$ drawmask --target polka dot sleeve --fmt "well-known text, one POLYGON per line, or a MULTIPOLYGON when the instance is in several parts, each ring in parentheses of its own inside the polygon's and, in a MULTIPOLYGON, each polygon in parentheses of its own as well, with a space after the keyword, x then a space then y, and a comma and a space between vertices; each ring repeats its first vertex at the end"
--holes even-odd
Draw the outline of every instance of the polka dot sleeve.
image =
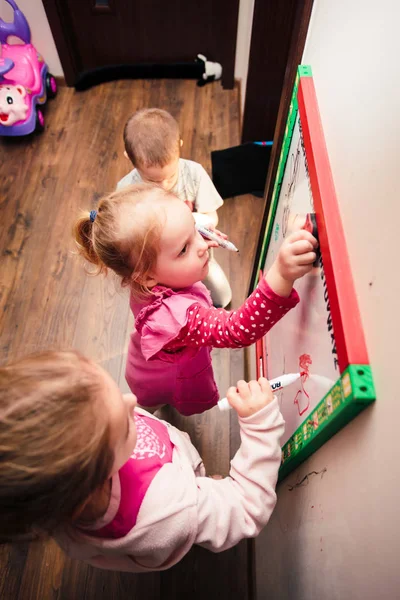
POLYGON ((187 321, 180 331, 177 337, 166 346, 165 350, 170 351, 189 346, 195 347, 208 346, 224 348, 239 348, 251 345, 260 338, 292 308, 300 301, 297 292, 293 289, 289 297, 286 298, 276 295, 263 278, 256 289, 239 309, 232 311, 213 308, 207 308, 197 303, 192 304, 187 311, 187 321))

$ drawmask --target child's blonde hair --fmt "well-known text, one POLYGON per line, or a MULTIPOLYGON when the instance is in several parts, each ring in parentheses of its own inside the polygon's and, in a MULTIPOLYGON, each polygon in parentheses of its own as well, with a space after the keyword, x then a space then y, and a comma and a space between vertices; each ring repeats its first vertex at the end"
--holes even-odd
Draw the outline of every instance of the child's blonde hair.
POLYGON ((57 527, 70 525, 88 499, 109 478, 114 460, 114 454, 110 444, 110 434, 108 420, 103 416, 106 412, 99 372, 96 366, 77 352, 48 352, 30 356, 0 370, 0 541, 10 541, 29 538, 38 533, 52 533, 57 527))
POLYGON ((126 153, 134 166, 140 169, 140 167, 163 167, 178 155, 179 157, 180 139, 179 128, 178 124, 171 114, 164 110, 156 108, 139 110, 130 117, 125 126, 124 131, 124 140, 126 153))
POLYGON ((130 287, 133 296, 138 302, 147 298, 152 294, 145 283, 156 263, 163 223, 164 212, 159 206, 176 198, 173 194, 153 185, 142 183, 132 185, 112 193, 100 200, 96 216, 91 218, 91 213, 85 210, 74 226, 74 234, 78 249, 85 259, 96 266, 99 272, 106 272, 109 268, 120 277, 123 285, 130 287))

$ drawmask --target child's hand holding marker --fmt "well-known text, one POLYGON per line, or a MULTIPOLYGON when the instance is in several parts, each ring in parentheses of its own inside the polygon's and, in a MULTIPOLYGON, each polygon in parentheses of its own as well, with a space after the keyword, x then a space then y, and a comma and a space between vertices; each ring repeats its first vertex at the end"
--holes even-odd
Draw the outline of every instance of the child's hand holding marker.
MULTIPOLYGON (((230 387, 227 393, 227 397, 218 401, 218 406, 221 411, 229 410, 231 407, 235 408, 240 416, 248 416, 255 413, 253 411, 247 415, 243 415, 238 412, 232 398, 235 400, 235 396, 232 394, 240 394, 244 401, 250 398, 250 402, 248 407, 251 411, 254 406, 253 399, 258 397, 259 388, 251 384, 257 384, 257 382, 252 381, 248 384, 243 381, 239 381, 237 387, 230 387), (248 389, 244 386, 247 386, 255 395, 248 395, 248 389), (243 390, 244 396, 242 393, 243 390)), ((264 394, 267 389, 271 391, 272 397, 274 392, 283 388, 295 382, 301 377, 303 373, 288 373, 269 381, 263 377, 259 377, 258 384, 261 388, 261 390, 264 394)), ((260 410, 264 405, 268 404, 271 400, 257 409, 260 410)))
POLYGON ((227 240, 228 236, 215 229, 210 228, 200 224, 201 223, 196 223, 196 229, 203 237, 215 243, 209 246, 211 247, 220 247, 231 251, 240 252, 231 242, 227 240))
POLYGON ((295 280, 303 276, 312 270, 316 255, 315 251, 318 246, 318 241, 309 231, 301 230, 293 233, 286 237, 280 248, 279 252, 276 259, 266 275, 266 281, 276 294, 286 297, 290 294, 295 280))
POLYGON ((262 377, 257 381, 253 380, 248 383, 243 380, 237 381, 237 387, 233 386, 228 389, 227 394, 227 399, 231 407, 235 409, 239 417, 245 418, 253 415, 272 402, 274 396, 270 385, 267 379, 262 377))

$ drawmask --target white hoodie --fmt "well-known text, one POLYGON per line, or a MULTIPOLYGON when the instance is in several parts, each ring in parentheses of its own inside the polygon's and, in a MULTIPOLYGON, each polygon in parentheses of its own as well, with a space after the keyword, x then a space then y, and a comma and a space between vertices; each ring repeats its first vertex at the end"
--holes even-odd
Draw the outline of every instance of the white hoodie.
MULTIPOLYGON (((195 543, 216 553, 232 547, 244 538, 255 537, 267 523, 276 503, 275 489, 281 458, 280 439, 284 430, 284 423, 276 397, 274 401, 251 417, 239 418, 241 445, 231 463, 230 476, 219 481, 205 476, 205 470, 200 456, 187 435, 164 421, 174 447, 172 462, 164 464, 152 481, 142 502, 135 525, 127 535, 118 539, 99 539, 78 531, 57 533, 56 540, 70 557, 83 560, 96 567, 120 571, 144 572, 168 569, 181 560, 195 543)), ((147 412, 137 408, 138 413, 150 416, 147 412)))

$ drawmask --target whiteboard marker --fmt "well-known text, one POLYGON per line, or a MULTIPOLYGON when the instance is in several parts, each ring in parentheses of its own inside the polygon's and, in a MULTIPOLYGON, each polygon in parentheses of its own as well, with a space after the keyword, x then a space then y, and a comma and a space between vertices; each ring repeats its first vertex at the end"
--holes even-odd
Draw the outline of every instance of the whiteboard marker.
MULTIPOLYGON (((295 382, 301 377, 301 373, 289 373, 273 379, 269 381, 272 391, 274 392, 295 382)), ((227 398, 224 398, 218 401, 218 406, 221 411, 229 410, 232 407, 229 403, 227 398)))
POLYGON ((231 241, 226 240, 213 231, 202 225, 196 223, 196 228, 199 233, 204 237, 210 240, 217 242, 219 246, 225 249, 235 252, 239 252, 235 245, 230 242, 231 241))

